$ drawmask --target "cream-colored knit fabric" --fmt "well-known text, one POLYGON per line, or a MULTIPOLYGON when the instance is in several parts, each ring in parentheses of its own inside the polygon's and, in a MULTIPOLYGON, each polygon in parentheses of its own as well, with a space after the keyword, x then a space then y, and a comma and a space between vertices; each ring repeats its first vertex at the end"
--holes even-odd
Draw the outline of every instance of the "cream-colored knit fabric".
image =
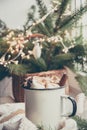
POLYGON ((22 117, 20 124, 19 125, 19 129, 17 130, 37 130, 37 127, 29 120, 25 117, 23 119, 22 117))

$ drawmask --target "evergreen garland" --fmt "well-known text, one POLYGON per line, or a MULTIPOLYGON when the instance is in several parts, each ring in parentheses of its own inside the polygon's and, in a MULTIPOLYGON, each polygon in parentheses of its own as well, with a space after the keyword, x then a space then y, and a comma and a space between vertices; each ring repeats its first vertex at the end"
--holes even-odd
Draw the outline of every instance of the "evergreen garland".
POLYGON ((57 15, 58 15, 56 19, 54 31, 56 32, 58 27, 61 23, 62 16, 64 12, 66 9, 67 5, 68 5, 70 0, 62 0, 62 1, 57 11, 56 10, 57 15))
MULTIPOLYGON (((65 17, 63 20, 61 19, 61 21, 60 21, 60 17, 58 17, 57 21, 56 20, 55 27, 54 29, 56 33, 57 30, 63 29, 63 30, 67 28, 72 27, 73 24, 81 18, 81 16, 87 12, 87 4, 85 4, 85 6, 80 8, 79 10, 76 10, 76 12, 73 12, 70 16, 65 17), (60 22, 59 21, 60 21, 60 22)), ((67 6, 68 3, 68 0, 66 0, 67 1, 65 5, 67 6)), ((64 5, 61 5, 61 8, 63 8, 62 6, 64 6, 64 5)), ((64 8, 65 9, 65 8, 64 8)))
MULTIPOLYGON (((65 65, 70 66, 72 65, 73 67, 73 61, 75 61, 81 64, 83 63, 83 58, 85 55, 84 47, 81 45, 75 46, 70 49, 69 49, 68 53, 65 53, 61 50, 63 49, 62 45, 59 44, 61 43, 56 43, 56 44, 48 42, 43 42, 43 46, 41 58, 35 59, 34 59, 33 55, 32 58, 28 60, 23 59, 19 58, 20 60, 20 64, 16 65, 12 64, 7 67, 7 68, 1 65, 0 66, 0 80, 1 80, 6 76, 10 76, 10 73, 14 73, 18 75, 22 74, 38 72, 50 70, 55 69, 59 69, 64 67, 65 65), (81 59, 78 58, 81 57, 81 59)), ((50 37, 50 36, 59 34, 63 35, 62 31, 63 32, 64 32, 66 28, 72 28, 72 26, 75 22, 79 20, 84 13, 87 12, 87 5, 86 5, 75 12, 73 14, 66 17, 62 17, 70 0, 62 0, 61 3, 55 11, 53 15, 49 15, 42 23, 40 23, 34 27, 33 27, 31 31, 35 33, 40 33, 50 37)), ((29 9, 28 18, 24 26, 24 33, 31 27, 30 22, 34 22, 38 19, 36 18, 35 17, 35 11, 36 7, 34 6, 31 7, 31 12, 29 9)), ((43 1, 44 0, 36 0, 39 12, 39 17, 42 18, 48 11, 46 6, 43 1)), ((77 123, 79 130, 83 130, 81 129, 87 130, 87 121, 78 117, 73 118, 77 121, 77 123)), ((2 38, 0 40, 0 57, 2 56, 9 46, 4 43, 4 42, 2 38)), ((0 37, 2 37, 6 35, 7 33, 7 28, 5 24, 5 23, 0 20, 0 28, 5 29, 6 29, 4 33, 0 32, 0 37)), ((27 45, 24 49, 25 53, 27 51, 25 50, 32 49, 33 48, 32 39, 30 39, 27 44, 27 45)), ((86 91, 86 86, 85 81, 86 79, 82 81, 82 76, 80 80, 78 79, 83 87, 84 87, 83 92, 87 95, 86 91)), ((20 32, 19 31, 15 33, 17 34, 16 35, 20 32)), ((76 41, 79 39, 78 37, 76 41)))
MULTIPOLYGON (((35 26, 34 26, 31 28, 31 22, 32 23, 37 21, 37 18, 35 16, 36 8, 33 4, 33 7, 32 5, 29 11, 27 20, 24 26, 24 30, 22 30, 23 33, 25 34, 28 29, 32 28, 31 29, 30 31, 33 33, 38 33, 43 34, 47 39, 47 37, 56 36, 60 35, 63 39, 62 39, 66 48, 60 43, 62 42, 56 42, 56 43, 48 41, 43 41, 42 46, 43 46, 42 51, 41 57, 37 59, 35 59, 32 55, 30 59, 22 59, 21 56, 18 58, 16 59, 19 60, 19 65, 23 65, 24 68, 26 68, 26 69, 22 69, 22 67, 17 67, 17 65, 14 65, 12 64, 13 67, 9 66, 12 72, 16 73, 20 75, 20 72, 24 74, 24 70, 26 74, 27 73, 32 73, 37 72, 50 70, 63 68, 65 65, 69 66, 73 66, 74 61, 78 63, 83 64, 83 57, 85 56, 84 47, 79 45, 78 46, 77 48, 75 44, 74 45, 71 49, 69 48, 70 44, 73 40, 73 39, 70 41, 64 39, 64 33, 66 25, 69 27, 67 28, 72 28, 71 24, 72 25, 74 24, 75 20, 79 20, 82 15, 87 11, 87 5, 86 5, 79 10, 78 10, 70 16, 63 17, 63 15, 66 9, 68 4, 69 4, 70 0, 62 0, 60 5, 57 5, 57 9, 55 10, 53 14, 49 14, 46 18, 46 19, 41 22, 35 26), (68 50, 66 54, 63 50, 63 49, 67 49, 68 47, 68 50), (15 66, 15 70, 13 71, 14 66, 15 66), (80 60, 79 58, 80 56, 80 60)), ((47 8, 43 1, 44 0, 36 0, 38 9, 39 18, 41 18, 48 13, 49 10, 47 8)), ((25 45, 25 49, 24 47, 23 52, 27 53, 28 50, 32 50, 33 46, 35 46, 31 43, 37 39, 31 37, 25 45)), ((3 51, 1 46, 3 46, 5 45, 1 43, 4 41, 0 41, 0 56, 3 55, 3 51)), ((15 30, 14 29, 16 37, 21 31, 15 30)), ((4 47, 2 48, 5 49, 4 47)))
MULTIPOLYGON (((42 0, 36 0, 37 4, 39 8, 39 15, 41 19, 45 14, 47 14, 48 11, 46 6, 42 0)), ((45 25, 46 26, 44 27, 48 29, 50 33, 53 33, 49 30, 52 30, 53 24, 52 23, 52 19, 50 15, 45 19, 44 23, 45 25)))
POLYGON ((87 120, 81 118, 77 116, 75 116, 74 119, 76 120, 78 128, 78 130, 87 130, 87 120))

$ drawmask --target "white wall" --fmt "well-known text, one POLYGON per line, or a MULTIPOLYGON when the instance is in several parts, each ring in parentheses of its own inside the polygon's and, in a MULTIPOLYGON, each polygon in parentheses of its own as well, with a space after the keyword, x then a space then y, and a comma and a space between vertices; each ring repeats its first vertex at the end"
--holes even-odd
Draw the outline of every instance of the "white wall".
MULTIPOLYGON (((4 21, 7 25, 9 28, 21 28, 24 24, 26 20, 27 16, 27 14, 29 7, 33 4, 35 4, 35 0, 0 0, 0 19, 4 21)), ((47 4, 49 4, 49 0, 45 0, 43 1, 47 4)))

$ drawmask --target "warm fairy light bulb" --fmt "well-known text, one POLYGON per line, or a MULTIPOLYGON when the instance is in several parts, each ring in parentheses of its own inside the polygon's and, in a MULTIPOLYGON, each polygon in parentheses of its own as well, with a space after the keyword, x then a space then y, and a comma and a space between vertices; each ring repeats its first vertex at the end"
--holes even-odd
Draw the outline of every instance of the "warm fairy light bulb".
POLYGON ((8 55, 8 59, 11 58, 11 55, 8 55))
POLYGON ((16 42, 19 44, 22 42, 19 40, 16 42))
POLYGON ((21 41, 24 41, 24 37, 22 35, 20 38, 21 41))
POLYGON ((0 61, 0 65, 3 65, 3 63, 4 62, 0 61))
POLYGON ((7 42, 9 39, 7 36, 6 38, 7 42))
POLYGON ((28 55, 26 55, 21 58, 23 59, 30 59, 30 56, 28 55))
POLYGON ((11 52, 11 54, 14 54, 15 50, 12 49, 11 52))
POLYGON ((9 45, 14 46, 18 43, 15 41, 10 42, 11 44, 9 45))
POLYGON ((55 39, 54 42, 57 43, 58 41, 58 39, 55 39))
POLYGON ((24 57, 25 55, 25 53, 23 51, 21 54, 21 57, 24 57))
POLYGON ((21 37, 21 34, 18 34, 18 37, 21 37))
POLYGON ((35 23, 31 24, 34 26, 37 24, 35 23))
POLYGON ((28 59, 30 59, 30 56, 28 55, 25 57, 28 59))
POLYGON ((27 30, 29 31, 26 31, 26 36, 28 36, 32 35, 32 34, 31 30, 27 30))
POLYGON ((24 44, 28 42, 28 40, 24 40, 23 43, 24 44))
POLYGON ((18 64, 18 60, 17 59, 14 63, 17 65, 18 64))
POLYGON ((43 42, 46 40, 44 38, 40 40, 43 42))
POLYGON ((24 45, 22 44, 21 43, 20 48, 24 48, 24 45))
POLYGON ((19 52, 19 49, 17 48, 14 50, 17 52, 19 52))
POLYGON ((14 35, 14 31, 11 31, 10 34, 12 37, 14 35))
POLYGON ((8 64, 12 63, 10 62, 12 61, 8 61, 8 64))
POLYGON ((50 42, 51 42, 50 38, 48 38, 47 41, 50 42))
POLYGON ((13 63, 17 65, 18 64, 18 60, 14 60, 16 61, 10 61, 13 63))
POLYGON ((5 62, 5 65, 7 65, 7 62, 5 62))
POLYGON ((10 39, 12 37, 9 35, 7 35, 7 38, 10 39))
POLYGON ((4 55, 1 59, 2 63, 3 61, 4 63, 5 59, 4 55))
POLYGON ((16 40, 16 37, 12 37, 12 40, 16 40))
POLYGON ((4 64, 4 68, 5 67, 8 65, 4 64))
POLYGON ((35 44, 37 42, 34 41, 31 43, 35 44))
POLYGON ((63 52, 67 53, 68 52, 68 48, 67 47, 63 49, 63 52))

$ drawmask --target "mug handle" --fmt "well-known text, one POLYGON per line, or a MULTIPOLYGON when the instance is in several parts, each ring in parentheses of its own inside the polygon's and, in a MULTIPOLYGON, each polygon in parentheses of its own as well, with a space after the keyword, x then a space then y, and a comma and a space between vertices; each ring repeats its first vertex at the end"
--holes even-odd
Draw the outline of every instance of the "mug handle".
MULTIPOLYGON (((63 115, 61 116, 66 116, 71 117, 75 115, 77 111, 77 104, 74 98, 67 95, 62 95, 61 98, 64 99, 65 98, 70 100, 72 104, 73 110, 72 108, 72 113, 69 115, 63 115)), ((62 99, 62 103, 63 105, 63 101, 62 99)), ((62 105, 62 107, 63 107, 63 106, 62 105)))

